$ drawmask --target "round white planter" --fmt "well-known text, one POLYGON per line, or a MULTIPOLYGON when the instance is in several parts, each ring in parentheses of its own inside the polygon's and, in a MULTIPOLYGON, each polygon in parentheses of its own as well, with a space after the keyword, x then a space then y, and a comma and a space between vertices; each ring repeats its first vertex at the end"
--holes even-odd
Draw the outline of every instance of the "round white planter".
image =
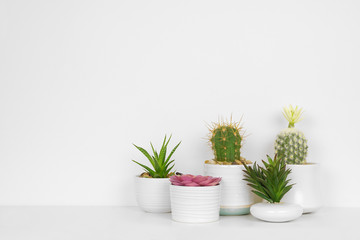
POLYGON ((287 167, 292 170, 289 176, 291 183, 295 183, 291 190, 285 195, 282 201, 290 203, 295 203, 300 205, 304 209, 304 213, 308 213, 313 212, 320 208, 321 204, 320 202, 319 185, 319 173, 318 164, 310 163, 302 165, 293 165, 287 164, 287 167))
POLYGON ((251 213, 254 217, 264 221, 273 222, 285 222, 294 220, 298 218, 302 215, 303 211, 303 210, 300 205, 296 204, 284 203, 258 203, 251 206, 250 211, 251 213))
POLYGON ((213 186, 197 187, 182 186, 170 185, 171 206, 172 218, 175 221, 189 223, 204 223, 217 221, 219 220, 220 202, 220 185, 213 186))
POLYGON ((138 204, 140 208, 147 212, 158 213, 165 213, 171 211, 170 196, 170 188, 169 190, 170 183, 169 178, 143 178, 136 175, 136 196, 138 204))
POLYGON ((250 206, 254 203, 254 196, 251 189, 243 179, 244 178, 244 174, 243 170, 245 169, 243 165, 227 165, 205 164, 205 173, 204 175, 222 178, 221 183, 222 188, 221 193, 220 215, 240 215, 249 214, 250 210, 250 206))

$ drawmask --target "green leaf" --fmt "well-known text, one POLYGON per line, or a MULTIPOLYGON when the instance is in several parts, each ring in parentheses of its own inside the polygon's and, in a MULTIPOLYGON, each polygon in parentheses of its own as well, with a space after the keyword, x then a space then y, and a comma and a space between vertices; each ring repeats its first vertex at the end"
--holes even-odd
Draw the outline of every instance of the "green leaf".
POLYGON ((174 166, 173 164, 171 167, 166 170, 166 175, 168 175, 173 168, 174 166))
POLYGON ((155 170, 155 164, 152 158, 148 152, 144 149, 140 147, 135 145, 136 144, 133 144, 139 151, 143 153, 150 162, 154 168, 155 170))
POLYGON ((180 145, 181 141, 173 148, 173 149, 168 156, 166 160, 166 163, 169 161, 173 154, 175 152, 179 145, 180 145))
POLYGON ((161 167, 163 166, 165 160, 166 152, 167 145, 170 139, 171 139, 171 135, 168 141, 167 143, 166 140, 166 136, 165 136, 162 147, 161 148, 159 155, 158 162, 161 167))
POLYGON ((153 158, 154 166, 154 170, 157 172, 161 171, 161 167, 158 162, 158 161, 154 156, 153 158))
POLYGON ((134 160, 131 160, 136 163, 142 167, 148 172, 149 172, 149 173, 153 178, 156 174, 153 170, 146 166, 134 160))
POLYGON ((255 191, 253 190, 251 191, 260 197, 271 203, 273 203, 273 200, 267 196, 265 195, 261 192, 255 191))
POLYGON ((158 154, 156 150, 154 148, 151 142, 150 143, 150 144, 152 148, 153 154, 154 152, 154 156, 157 160, 158 158, 158 154))
POLYGON ((174 160, 173 160, 169 162, 165 165, 165 169, 167 169, 168 168, 170 164, 174 162, 174 160))

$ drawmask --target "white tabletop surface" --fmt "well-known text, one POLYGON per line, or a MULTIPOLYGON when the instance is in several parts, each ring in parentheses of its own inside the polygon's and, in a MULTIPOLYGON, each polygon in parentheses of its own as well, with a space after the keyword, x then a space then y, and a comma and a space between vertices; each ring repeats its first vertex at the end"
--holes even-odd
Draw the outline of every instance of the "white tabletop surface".
POLYGON ((172 221, 171 214, 154 214, 142 212, 138 207, 0 207, 0 240, 17 240, 21 239, 32 240, 52 240, 63 239, 70 240, 74 239, 79 240, 84 239, 88 240, 127 239, 142 239, 146 240, 159 239, 215 239, 219 240, 230 239, 248 240, 257 239, 284 239, 288 240, 299 239, 303 240, 316 239, 323 239, 360 240, 360 222, 358 217, 360 213, 360 208, 322 208, 318 212, 304 215, 299 219, 292 222, 282 223, 271 223, 259 221, 250 215, 244 216, 233 216, 221 217, 219 222, 204 224, 185 224, 172 221))

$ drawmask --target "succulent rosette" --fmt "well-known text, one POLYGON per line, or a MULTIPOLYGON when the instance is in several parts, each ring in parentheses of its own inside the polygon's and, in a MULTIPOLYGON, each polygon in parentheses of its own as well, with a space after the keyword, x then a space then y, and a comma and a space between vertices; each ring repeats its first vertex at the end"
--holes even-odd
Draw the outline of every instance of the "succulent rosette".
POLYGON ((199 175, 195 176, 190 174, 185 174, 187 175, 174 175, 170 177, 170 183, 171 181, 172 185, 183 186, 189 186, 193 187, 200 186, 214 186, 219 184, 221 180, 221 178, 219 177, 203 176, 199 175))

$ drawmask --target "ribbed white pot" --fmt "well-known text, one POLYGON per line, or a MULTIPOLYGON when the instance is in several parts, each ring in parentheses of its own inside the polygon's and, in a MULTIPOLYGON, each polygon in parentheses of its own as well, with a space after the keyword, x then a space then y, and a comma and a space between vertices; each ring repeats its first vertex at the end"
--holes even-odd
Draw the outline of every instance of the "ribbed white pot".
POLYGON ((318 164, 312 163, 308 163, 303 165, 295 165, 287 164, 287 167, 291 169, 291 173, 288 175, 291 180, 290 184, 291 183, 295 183, 291 190, 283 197, 282 201, 290 203, 295 203, 300 205, 304 209, 304 213, 308 213, 313 212, 320 208, 321 204, 319 190, 320 192, 319 183, 319 171, 318 164))
POLYGON ((171 211, 170 194, 170 188, 169 190, 170 183, 169 178, 143 178, 136 175, 136 196, 139 207, 143 210, 147 212, 156 213, 165 213, 171 211))
POLYGON ((219 220, 220 202, 220 193, 221 189, 220 185, 212 186, 191 187, 187 186, 182 186, 170 185, 171 206, 172 218, 175 221, 189 223, 204 223, 217 221, 219 220))
POLYGON ((285 222, 294 220, 298 218, 302 215, 303 211, 303 210, 300 205, 296 204, 284 203, 259 203, 252 205, 250 209, 252 215, 257 218, 264 221, 273 222, 285 222))
POLYGON ((222 178, 221 183, 222 188, 221 193, 220 215, 240 215, 249 214, 250 210, 250 206, 254 203, 254 196, 250 188, 244 180, 244 174, 243 170, 245 169, 243 165, 227 165, 205 164, 205 171, 204 175, 222 178))

